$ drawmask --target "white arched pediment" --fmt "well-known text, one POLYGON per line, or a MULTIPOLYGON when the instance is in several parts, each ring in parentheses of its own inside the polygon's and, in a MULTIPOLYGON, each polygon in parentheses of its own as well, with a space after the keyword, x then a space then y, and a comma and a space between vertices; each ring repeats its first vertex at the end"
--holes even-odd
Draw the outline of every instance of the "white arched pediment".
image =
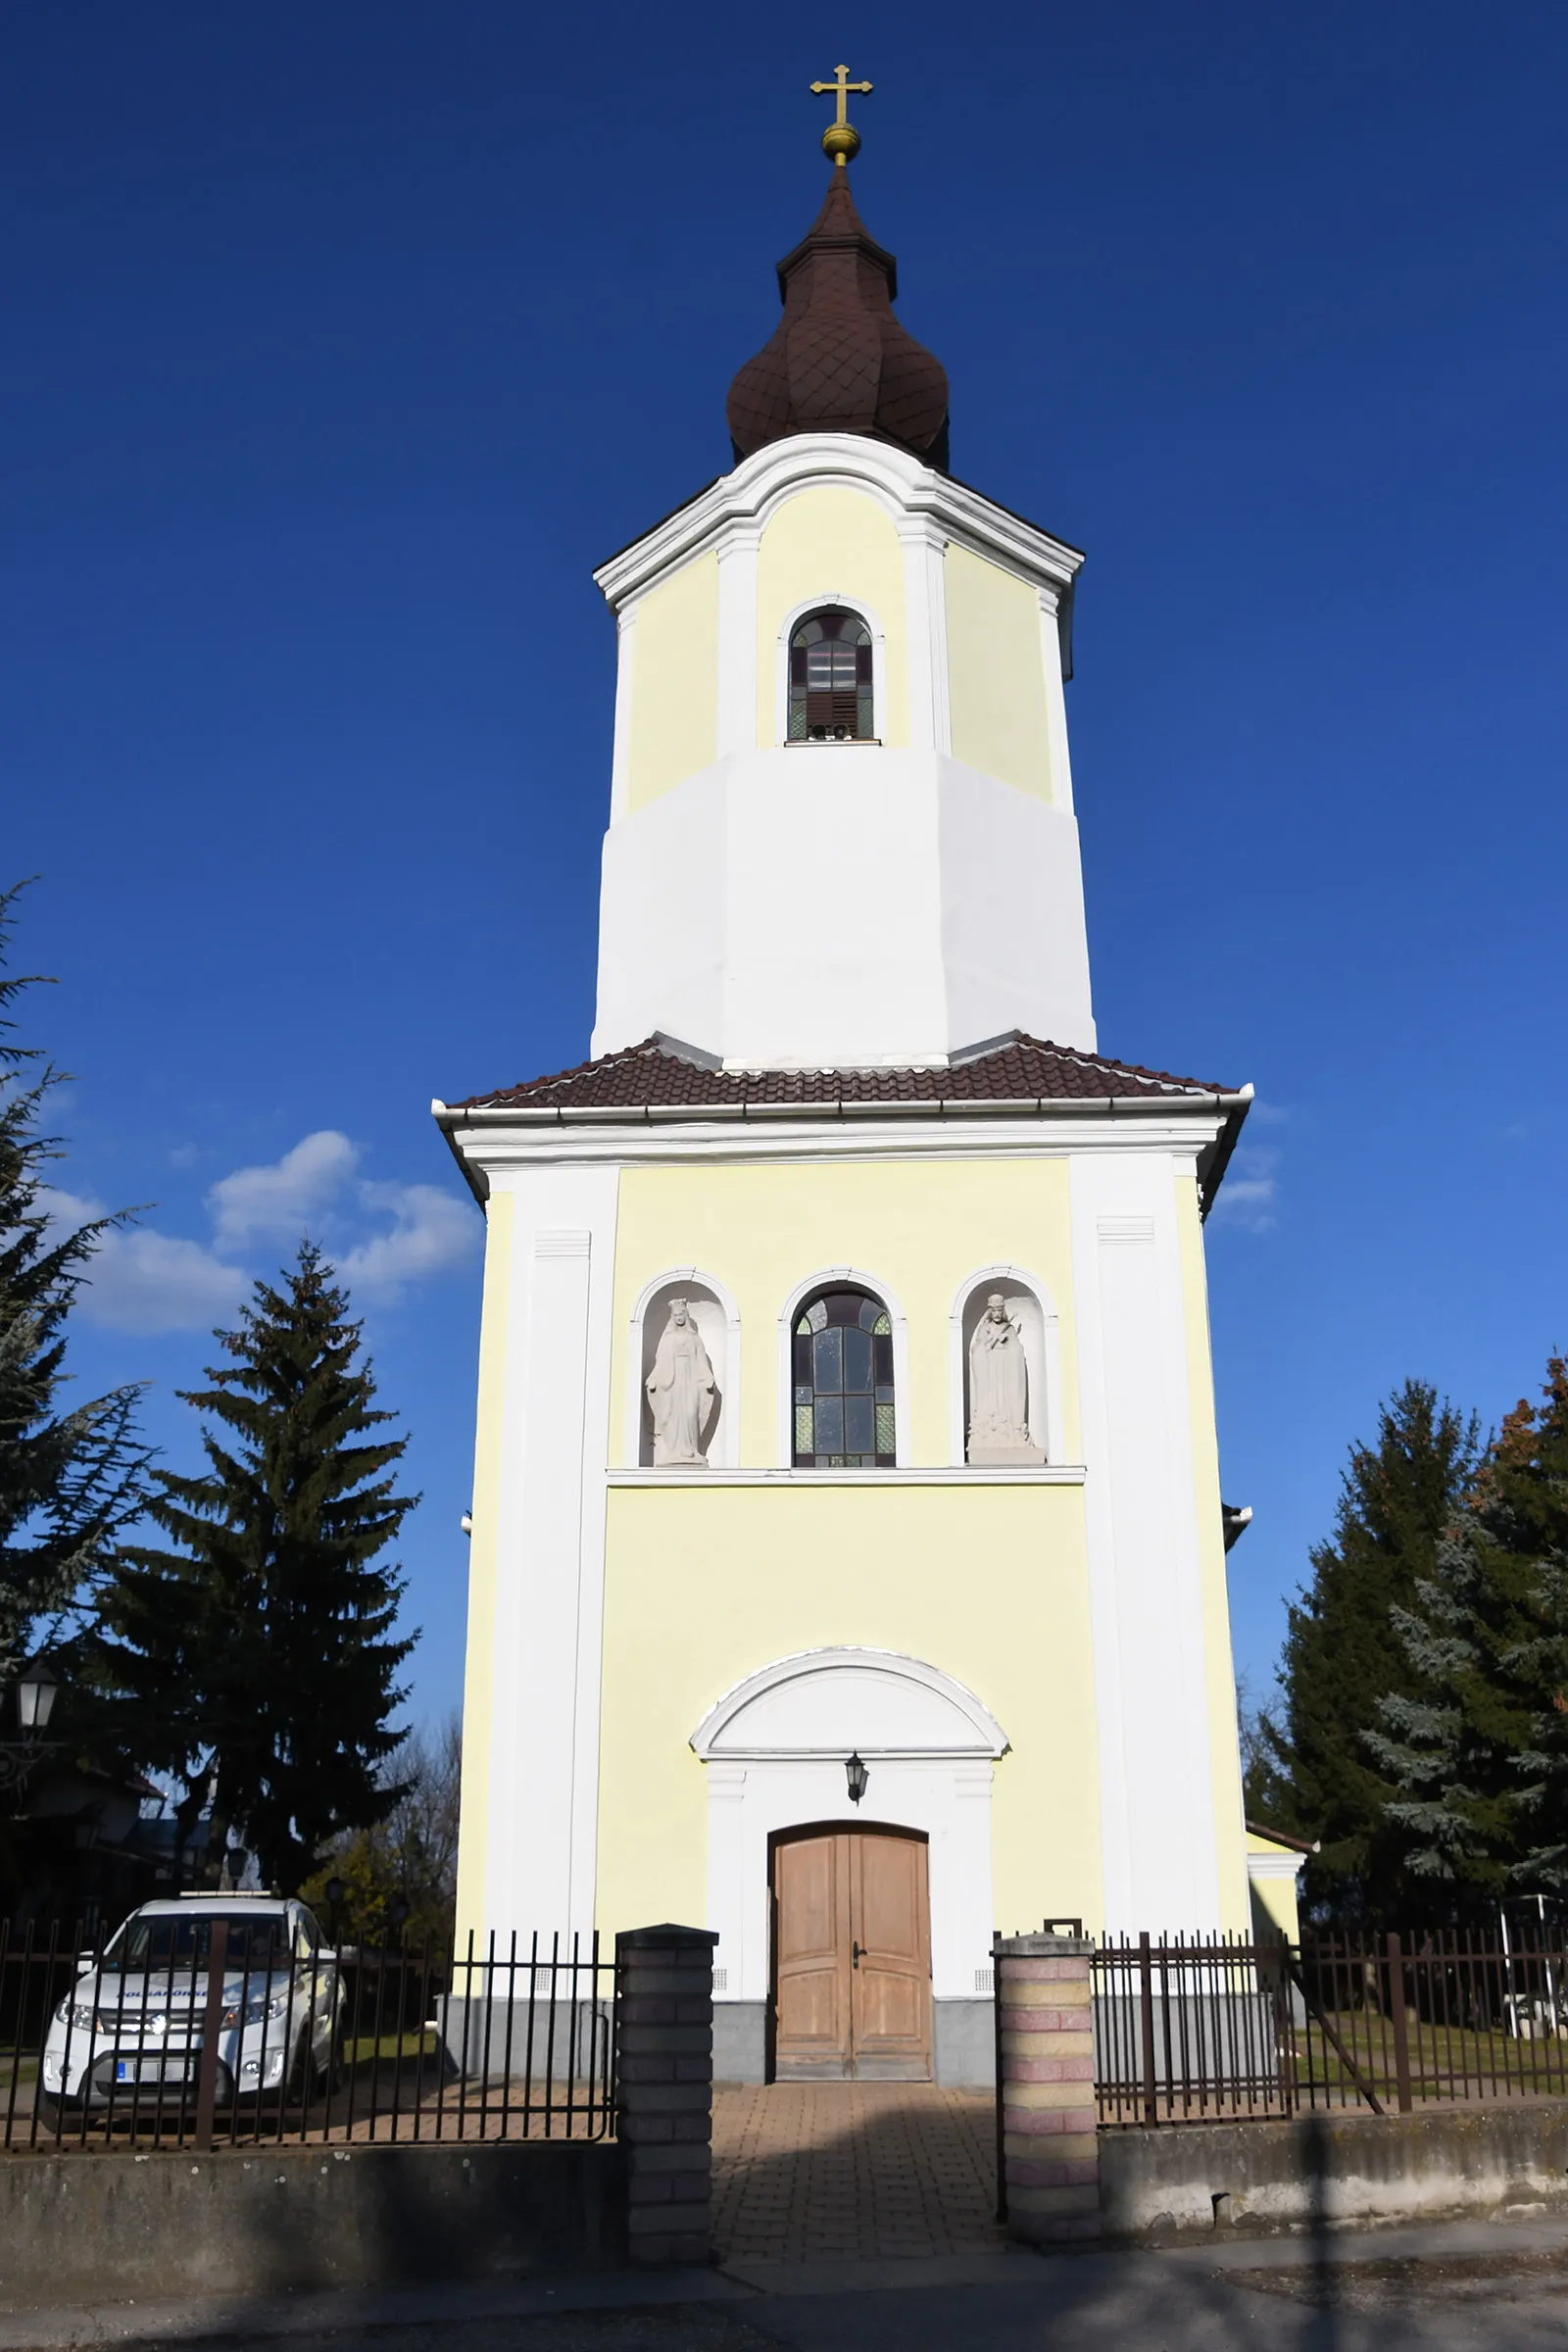
POLYGON ((692 1735, 691 1745, 702 1761, 841 1757, 857 1749, 863 1757, 998 1758, 1007 1747, 1006 1734, 982 1702, 954 1678, 919 1660, 876 1649, 841 1647, 805 1652, 777 1661, 740 1683, 720 1698, 692 1735))

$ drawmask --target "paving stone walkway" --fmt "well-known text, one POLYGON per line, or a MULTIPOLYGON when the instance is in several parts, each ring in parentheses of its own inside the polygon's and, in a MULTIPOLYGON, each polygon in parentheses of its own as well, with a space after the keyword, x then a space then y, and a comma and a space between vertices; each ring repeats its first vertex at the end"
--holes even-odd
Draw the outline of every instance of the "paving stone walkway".
POLYGON ((879 2258, 957 2253, 1002 2247, 1006 2236, 995 2222, 995 2107, 990 2095, 921 2084, 825 2082, 715 2087, 713 2106, 714 2242, 724 2263, 879 2258))

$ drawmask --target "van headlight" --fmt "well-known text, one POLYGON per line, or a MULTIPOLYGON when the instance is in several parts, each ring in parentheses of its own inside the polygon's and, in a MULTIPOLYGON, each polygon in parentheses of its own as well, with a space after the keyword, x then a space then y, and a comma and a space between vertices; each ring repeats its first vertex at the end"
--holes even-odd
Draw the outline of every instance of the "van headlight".
POLYGON ((94 2028, 95 2012, 92 2005, 74 2002, 71 1995, 67 1995, 55 2011, 55 2023, 61 2026, 68 2026, 77 2031, 89 2032, 94 2028))
POLYGON ((225 2029, 241 2025, 248 2027, 259 2025, 281 2018, 288 2010, 288 1997, 285 1991, 270 1994, 260 1992, 246 2000, 242 2009, 238 2003, 224 2011, 221 2023, 225 2029))

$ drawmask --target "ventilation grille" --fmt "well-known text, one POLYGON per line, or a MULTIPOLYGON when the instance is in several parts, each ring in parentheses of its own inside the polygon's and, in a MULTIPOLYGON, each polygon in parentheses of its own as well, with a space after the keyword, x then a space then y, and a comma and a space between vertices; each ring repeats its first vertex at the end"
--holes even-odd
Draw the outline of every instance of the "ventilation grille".
POLYGON ((975 1990, 977 1994, 994 1995, 994 1969, 989 1967, 975 1969, 975 1990))
POLYGON ((714 1967, 712 1971, 712 1988, 715 1994, 727 1991, 727 1967, 714 1967))

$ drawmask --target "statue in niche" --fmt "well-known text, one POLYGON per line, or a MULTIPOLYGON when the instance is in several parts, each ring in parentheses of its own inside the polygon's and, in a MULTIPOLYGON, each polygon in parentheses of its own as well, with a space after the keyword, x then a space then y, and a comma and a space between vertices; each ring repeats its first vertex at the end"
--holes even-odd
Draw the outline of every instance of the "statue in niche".
POLYGON ((1028 1371, 1020 1321, 1001 1292, 991 1293, 969 1345, 969 1420, 967 1457, 970 1463, 1027 1465, 1044 1463, 1044 1449, 1031 1442, 1028 1418, 1028 1371))
POLYGON ((716 1408, 716 1392, 711 1364, 686 1298, 671 1298, 668 1319, 658 1344, 653 1369, 645 1385, 654 1423, 654 1467, 707 1466, 701 1444, 716 1408))

